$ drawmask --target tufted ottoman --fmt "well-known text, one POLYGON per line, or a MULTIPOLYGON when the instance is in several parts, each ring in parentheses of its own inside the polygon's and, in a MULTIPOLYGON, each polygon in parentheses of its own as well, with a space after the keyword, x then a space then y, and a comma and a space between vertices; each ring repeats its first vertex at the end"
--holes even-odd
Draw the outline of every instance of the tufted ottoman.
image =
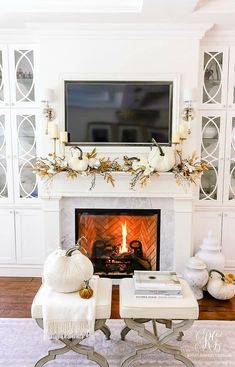
POLYGON ((168 342, 172 337, 177 337, 178 340, 182 340, 183 331, 191 327, 194 320, 198 318, 199 311, 198 304, 189 286, 185 280, 180 280, 182 286, 183 298, 136 298, 134 294, 134 286, 133 279, 127 278, 121 280, 120 285, 120 315, 124 320, 126 325, 121 332, 121 338, 124 340, 129 331, 134 330, 149 343, 136 348, 135 353, 125 358, 120 367, 127 367, 137 360, 142 353, 149 353, 158 349, 163 352, 171 354, 178 360, 182 362, 188 367, 193 367, 194 365, 189 359, 182 355, 180 350, 174 346, 169 345, 168 342), (167 331, 158 336, 157 323, 165 324, 167 331), (151 320, 153 328, 153 333, 146 329, 144 323, 151 320))
MULTIPOLYGON (((97 294, 96 315, 95 330, 101 330, 105 335, 108 340, 111 334, 109 329, 105 323, 108 318, 109 320, 111 313, 112 279, 104 279, 100 278, 98 284, 97 294)), ((88 359, 96 362, 99 366, 104 367, 109 367, 107 360, 101 355, 94 351, 94 349, 88 346, 80 345, 80 342, 86 338, 82 338, 80 339, 60 339, 65 345, 64 347, 57 349, 48 351, 48 355, 39 360, 35 365, 35 367, 42 367, 46 363, 51 360, 55 359, 57 355, 66 353, 71 350, 80 354, 87 356, 88 359)), ((47 296, 49 289, 44 283, 37 293, 34 299, 32 304, 31 311, 32 318, 34 318, 39 326, 39 327, 43 328, 42 307, 44 300, 47 296)))

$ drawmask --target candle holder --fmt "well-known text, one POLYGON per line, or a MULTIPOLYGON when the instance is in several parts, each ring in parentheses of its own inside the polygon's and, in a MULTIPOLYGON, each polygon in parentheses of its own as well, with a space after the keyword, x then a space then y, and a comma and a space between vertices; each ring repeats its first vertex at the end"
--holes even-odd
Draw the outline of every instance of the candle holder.
POLYGON ((187 122, 188 128, 188 134, 191 134, 191 121, 194 119, 195 115, 195 110, 193 106, 193 103, 195 99, 195 89, 186 89, 184 98, 185 106, 182 112, 182 119, 187 122))
POLYGON ((46 125, 45 134, 48 135, 48 131, 49 123, 50 122, 54 120, 56 116, 55 110, 51 107, 49 103, 53 100, 54 92, 52 89, 46 89, 44 99, 41 101, 44 105, 43 111, 42 112, 46 120, 46 125))
POLYGON ((52 138, 53 144, 53 155, 56 156, 56 155, 57 151, 56 153, 57 147, 57 140, 59 139, 55 138, 52 138))
POLYGON ((64 142, 60 142, 61 149, 62 153, 62 157, 64 160, 65 156, 65 143, 64 142))

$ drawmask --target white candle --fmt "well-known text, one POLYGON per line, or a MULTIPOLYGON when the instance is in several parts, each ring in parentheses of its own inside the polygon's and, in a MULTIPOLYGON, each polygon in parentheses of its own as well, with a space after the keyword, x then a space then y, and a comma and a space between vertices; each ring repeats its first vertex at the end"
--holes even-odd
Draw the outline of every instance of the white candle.
POLYGON ((180 140, 181 139, 187 139, 188 131, 188 129, 186 123, 181 123, 179 127, 180 140))
POLYGON ((180 136, 179 132, 174 132, 172 135, 172 143, 175 144, 179 144, 180 140, 180 136))
POLYGON ((64 143, 68 143, 68 132, 64 131, 61 131, 60 134, 60 142, 66 144, 64 143))
POLYGON ((58 124, 56 123, 51 123, 50 134, 51 139, 58 139, 58 124))

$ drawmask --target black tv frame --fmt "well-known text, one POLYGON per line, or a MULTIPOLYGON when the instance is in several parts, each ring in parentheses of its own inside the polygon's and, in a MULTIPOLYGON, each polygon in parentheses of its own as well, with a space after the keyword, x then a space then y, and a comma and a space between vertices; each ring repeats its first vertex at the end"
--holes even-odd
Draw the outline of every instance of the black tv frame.
MULTIPOLYGON (((144 84, 169 85, 170 89, 169 94, 169 118, 168 143, 161 143, 161 145, 168 146, 172 146, 172 126, 173 104, 173 81, 132 81, 128 80, 124 81, 114 81, 116 80, 109 81, 103 80, 105 81, 77 80, 64 80, 64 102, 65 110, 64 108, 65 116, 64 114, 65 120, 65 130, 68 131, 67 120, 67 91, 66 84, 71 83, 99 84, 121 84, 125 83, 130 84, 144 84)), ((149 146, 151 142, 136 143, 114 142, 108 143, 110 142, 76 142, 70 141, 65 145, 75 146, 73 145, 88 146, 149 146)))

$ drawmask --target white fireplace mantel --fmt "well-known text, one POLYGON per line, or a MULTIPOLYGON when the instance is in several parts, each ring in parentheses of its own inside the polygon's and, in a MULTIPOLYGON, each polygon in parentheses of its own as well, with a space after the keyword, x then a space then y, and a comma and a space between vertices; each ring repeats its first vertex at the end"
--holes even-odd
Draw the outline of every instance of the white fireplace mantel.
POLYGON ((187 260, 192 254, 192 220, 193 198, 193 187, 178 186, 172 173, 166 173, 162 174, 158 177, 152 177, 150 181, 146 186, 142 188, 138 185, 134 191, 129 188, 130 176, 128 173, 113 173, 116 180, 115 188, 105 182, 102 176, 97 176, 95 188, 89 191, 91 177, 80 177, 76 179, 66 179, 64 174, 60 174, 54 178, 48 190, 44 190, 42 198, 43 205, 45 236, 46 248, 48 253, 57 248, 59 243, 63 248, 63 241, 62 230, 64 218, 63 215, 65 200, 69 200, 71 231, 73 231, 74 213, 76 207, 97 208, 147 208, 145 209, 163 207, 163 215, 161 223, 161 244, 165 249, 160 251, 165 260, 168 254, 173 259, 169 265, 169 259, 165 261, 160 255, 161 270, 175 270, 181 274, 187 260))
POLYGON ((95 187, 91 190, 91 176, 86 177, 82 176, 73 179, 69 178, 68 179, 64 173, 59 174, 53 178, 49 185, 44 187, 44 192, 42 196, 43 199, 47 199, 61 197, 118 197, 116 196, 125 197, 151 197, 170 198, 193 199, 193 186, 189 186, 185 183, 180 185, 177 184, 173 173, 162 173, 158 176, 153 176, 147 184, 146 186, 142 187, 138 183, 134 189, 130 189, 130 185, 131 176, 129 173, 121 172, 116 172, 112 174, 115 180, 115 184, 114 188, 110 183, 105 182, 103 176, 97 174, 95 187))

